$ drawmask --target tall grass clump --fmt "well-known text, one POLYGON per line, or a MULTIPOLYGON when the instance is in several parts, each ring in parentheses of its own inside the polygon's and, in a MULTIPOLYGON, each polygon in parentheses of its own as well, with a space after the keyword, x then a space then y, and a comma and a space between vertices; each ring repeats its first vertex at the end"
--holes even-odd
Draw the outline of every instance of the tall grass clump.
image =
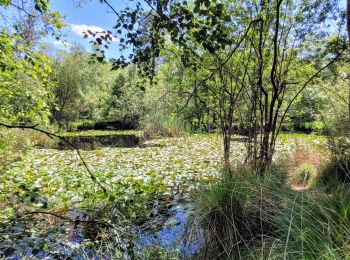
POLYGON ((343 191, 339 191, 333 195, 317 194, 309 194, 306 192, 293 192, 289 194, 280 194, 283 203, 281 208, 271 216, 270 223, 274 226, 275 230, 273 235, 275 244, 278 245, 274 253, 274 257, 281 257, 291 259, 347 259, 350 257, 349 238, 349 232, 350 224, 347 211, 350 197, 343 191))
POLYGON ((350 204, 349 189, 342 189, 333 194, 328 194, 313 192, 295 191, 267 172, 264 178, 257 177, 245 169, 236 169, 232 175, 223 174, 222 178, 215 183, 207 187, 200 192, 196 201, 196 209, 192 219, 192 236, 204 235, 203 247, 198 254, 198 259, 268 259, 272 258, 297 259, 350 259, 350 204))
POLYGON ((231 175, 225 172, 220 180, 201 191, 196 201, 196 210, 192 221, 195 228, 200 232, 204 233, 204 250, 201 250, 200 258, 212 259, 217 258, 233 258, 242 257, 242 255, 259 246, 264 238, 270 235, 273 230, 269 222, 269 217, 278 205, 273 204, 274 201, 266 188, 266 184, 261 182, 262 180, 243 168, 237 169, 231 175))
POLYGON ((36 147, 49 148, 53 146, 55 142, 53 139, 51 139, 46 135, 37 131, 29 129, 21 130, 23 129, 10 129, 0 128, 0 172, 7 165, 12 161, 20 159, 21 155, 22 155, 23 151, 36 147))
POLYGON ((318 176, 324 167, 327 163, 329 159, 329 155, 320 151, 316 149, 311 145, 298 145, 291 155, 288 162, 285 163, 289 168, 288 170, 289 174, 288 183, 295 188, 309 188, 314 185, 317 181, 318 176))

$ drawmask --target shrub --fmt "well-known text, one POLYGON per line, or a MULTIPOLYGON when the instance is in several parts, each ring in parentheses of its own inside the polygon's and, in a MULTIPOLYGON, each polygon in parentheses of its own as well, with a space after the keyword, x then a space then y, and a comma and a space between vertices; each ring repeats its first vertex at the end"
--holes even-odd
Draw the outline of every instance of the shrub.
POLYGON ((298 145, 290 157, 289 162, 289 184, 296 185, 301 185, 305 187, 309 187, 314 185, 315 181, 318 177, 319 174, 328 160, 328 155, 320 152, 310 145, 306 145, 302 146, 298 145))
POLYGON ((147 140, 159 137, 173 137, 182 135, 183 133, 180 128, 176 127, 167 127, 162 124, 158 123, 150 123, 152 124, 148 124, 144 129, 143 134, 143 138, 147 140))
POLYGON ((21 155, 23 151, 34 147, 48 148, 52 147, 55 143, 55 141, 44 134, 34 130, 28 129, 23 130, 21 129, 6 129, 2 128, 4 129, 0 129, 0 170, 12 161, 18 159, 21 155))
POLYGON ((55 144, 57 140, 55 140, 51 138, 45 134, 35 130, 27 129, 29 130, 22 130, 20 133, 20 137, 17 141, 17 142, 21 142, 24 144, 29 148, 33 147, 44 148, 52 148, 55 144))
POLYGON ((346 137, 339 137, 341 138, 332 139, 334 140, 330 141, 330 145, 332 153, 332 160, 336 166, 334 170, 335 170, 335 174, 340 178, 345 181, 345 180, 349 181, 350 179, 350 139, 346 137))

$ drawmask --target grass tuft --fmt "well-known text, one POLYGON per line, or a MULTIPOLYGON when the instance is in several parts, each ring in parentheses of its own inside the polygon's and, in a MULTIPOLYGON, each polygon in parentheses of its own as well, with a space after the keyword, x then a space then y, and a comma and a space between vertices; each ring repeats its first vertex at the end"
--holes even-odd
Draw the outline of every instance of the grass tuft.
POLYGON ((192 220, 192 227, 196 230, 197 234, 204 233, 204 245, 198 256, 201 259, 255 259, 268 258, 303 259, 346 259, 350 257, 350 194, 348 189, 342 188, 332 195, 321 193, 295 191, 274 178, 269 178, 268 174, 263 179, 253 175, 246 170, 236 169, 231 176, 224 175, 220 180, 201 191, 196 201, 196 210, 192 220))

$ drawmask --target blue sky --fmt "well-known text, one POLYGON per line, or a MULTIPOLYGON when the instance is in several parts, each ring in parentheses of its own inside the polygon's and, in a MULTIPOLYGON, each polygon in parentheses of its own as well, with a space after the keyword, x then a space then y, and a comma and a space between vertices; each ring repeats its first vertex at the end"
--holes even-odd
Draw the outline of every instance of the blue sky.
MULTIPOLYGON (((92 45, 89 39, 83 39, 83 31, 89 29, 92 31, 98 31, 105 30, 116 31, 111 28, 116 24, 117 19, 116 15, 109 10, 106 4, 101 4, 99 0, 51 0, 53 10, 58 10, 61 14, 66 16, 67 27, 63 30, 62 34, 65 35, 62 39, 68 42, 68 46, 73 43, 77 43, 82 46, 88 51, 91 50, 92 45), (76 6, 80 2, 82 6, 76 6)), ((118 39, 115 37, 112 43, 106 51, 106 56, 109 58, 115 58, 121 54, 118 50, 118 39)), ((118 11, 129 5, 134 5, 136 1, 126 0, 109 0, 109 3, 118 11)), ((60 48, 64 48, 61 42, 58 42, 53 39, 50 41, 60 48)), ((343 9, 345 6, 345 0, 339 0, 339 4, 343 9)))
MULTIPOLYGON (((111 12, 105 4, 101 4, 98 0, 80 0, 82 6, 77 6, 77 1, 71 0, 52 0, 52 9, 58 11, 66 17, 67 27, 62 32, 62 40, 64 40, 68 43, 66 47, 59 41, 50 38, 49 41, 59 48, 67 48, 71 43, 76 43, 84 47, 87 51, 91 50, 92 44, 89 43, 90 39, 83 39, 83 32, 88 30, 95 31, 109 30, 116 31, 111 28, 116 24, 117 18, 115 14, 111 12)), ((118 39, 113 37, 113 41, 106 52, 106 56, 110 58, 115 58, 121 54, 118 50, 118 39)), ((110 0, 110 3, 117 11, 123 9, 132 2, 128 0, 110 0)))

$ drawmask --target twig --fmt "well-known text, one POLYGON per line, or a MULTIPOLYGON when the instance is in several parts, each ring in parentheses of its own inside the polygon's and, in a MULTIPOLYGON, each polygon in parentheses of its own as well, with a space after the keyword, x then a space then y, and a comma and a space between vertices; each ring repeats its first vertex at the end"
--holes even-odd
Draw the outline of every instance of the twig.
POLYGON ((61 219, 65 220, 69 222, 76 223, 78 224, 79 223, 96 224, 105 226, 112 227, 112 225, 107 223, 100 222, 95 220, 82 220, 78 218, 73 219, 66 216, 63 216, 53 212, 41 211, 32 211, 30 212, 25 212, 21 215, 19 216, 20 218, 24 215, 31 215, 40 214, 51 215, 61 219))

